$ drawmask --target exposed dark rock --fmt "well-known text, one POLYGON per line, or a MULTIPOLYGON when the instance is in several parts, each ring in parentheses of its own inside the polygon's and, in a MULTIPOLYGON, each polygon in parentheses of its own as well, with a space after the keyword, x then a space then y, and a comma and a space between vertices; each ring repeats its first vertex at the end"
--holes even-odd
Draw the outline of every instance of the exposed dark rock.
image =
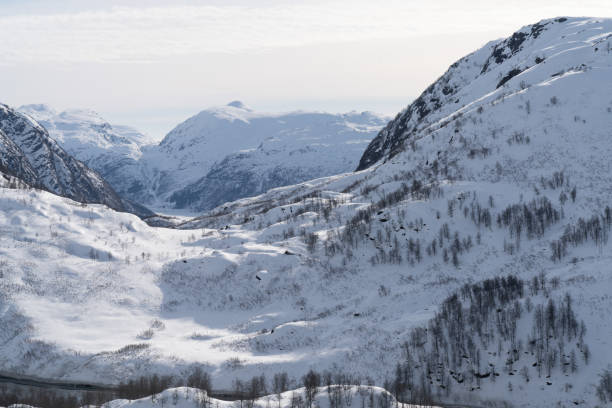
POLYGON ((519 68, 515 68, 508 72, 508 74, 503 77, 499 82, 496 87, 497 88, 501 87, 502 86, 507 82, 514 77, 518 75, 523 71, 519 68))

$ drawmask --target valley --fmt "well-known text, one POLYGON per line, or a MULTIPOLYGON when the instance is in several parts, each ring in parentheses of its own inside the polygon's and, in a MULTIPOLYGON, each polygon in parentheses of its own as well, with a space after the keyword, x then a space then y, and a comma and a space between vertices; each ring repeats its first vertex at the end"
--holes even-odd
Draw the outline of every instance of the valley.
MULTIPOLYGON (((117 166, 117 182, 96 185, 118 201, 87 199, 40 184, 42 171, 32 159, 3 160, 0 195, 0 372, 72 384, 103 384, 122 390, 124 399, 94 401, 109 407, 216 406, 300 408, 385 407, 409 404, 478 407, 604 406, 612 397, 609 350, 612 333, 611 260, 612 184, 610 177, 612 98, 611 19, 562 17, 527 25, 507 38, 491 42, 458 61, 383 128, 380 118, 369 113, 338 115, 299 112, 280 115, 259 115, 240 103, 207 110, 181 124, 155 148, 125 136, 126 151, 110 150, 140 169, 143 156, 165 167, 132 194, 117 166), (235 150, 247 127, 258 141, 235 150), (226 137, 227 146, 207 150, 219 133, 226 137), (130 210, 128 203, 140 209, 152 204, 163 214, 130 210), (178 216, 170 201, 197 216, 178 216), (231 402, 218 398, 220 390, 233 395, 231 402)), ((4 152, 19 152, 15 128, 3 124, 4 152)), ((4 111, 27 123, 41 138, 47 133, 31 112, 22 117, 7 106, 4 111)), ((89 175, 105 180, 76 159, 69 158, 89 175)), ((58 129, 59 114, 47 126, 58 129)))

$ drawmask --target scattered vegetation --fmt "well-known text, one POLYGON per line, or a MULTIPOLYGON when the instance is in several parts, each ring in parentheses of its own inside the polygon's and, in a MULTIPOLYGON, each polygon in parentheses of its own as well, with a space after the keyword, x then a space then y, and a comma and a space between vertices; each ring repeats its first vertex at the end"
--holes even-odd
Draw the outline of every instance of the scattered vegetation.
POLYGON ((452 387, 462 387, 471 392, 479 389, 483 380, 497 381, 500 376, 519 376, 526 382, 544 377, 549 380, 554 370, 560 370, 563 374, 576 373, 581 365, 588 364, 590 352, 583 339, 587 329, 583 321, 579 323, 572 307, 574 301, 569 294, 555 300, 550 296, 555 283, 547 283, 545 276, 541 275, 528 285, 518 278, 511 276, 486 280, 477 284, 468 284, 444 301, 439 311, 426 326, 414 328, 402 346, 404 361, 397 365, 395 378, 390 388, 399 400, 411 400, 433 395, 449 395, 452 387), (519 337, 518 326, 528 319, 532 320, 531 330, 524 338, 519 337))
POLYGON ((562 235, 558 240, 551 242, 551 249, 552 253, 551 258, 554 261, 561 261, 567 254, 569 245, 576 247, 589 241, 593 242, 596 246, 600 247, 608 242, 610 228, 612 224, 612 209, 607 205, 602 215, 594 215, 587 219, 579 218, 574 225, 567 225, 562 235))

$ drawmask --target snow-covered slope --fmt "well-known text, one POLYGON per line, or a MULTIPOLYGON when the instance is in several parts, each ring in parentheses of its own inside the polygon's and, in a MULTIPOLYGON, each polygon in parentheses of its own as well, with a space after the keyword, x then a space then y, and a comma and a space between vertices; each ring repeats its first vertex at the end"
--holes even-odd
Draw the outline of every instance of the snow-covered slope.
MULTIPOLYGON (((162 406, 171 406, 179 408, 211 407, 220 408, 231 408, 241 404, 248 407, 261 408, 273 406, 280 408, 294 408, 298 406, 307 406, 311 402, 313 407, 326 408, 356 408, 368 406, 378 406, 386 408, 396 405, 396 400, 388 391, 374 386, 333 385, 318 387, 310 402, 309 394, 302 388, 252 399, 246 398, 242 401, 228 401, 210 397, 207 392, 197 388, 185 387, 170 388, 158 393, 143 398, 131 400, 127 399, 118 399, 106 402, 102 407, 115 408, 156 408, 162 406)), ((420 408, 420 405, 404 405, 405 408, 420 408)), ((28 405, 19 405, 19 408, 34 408, 28 405)))
POLYGON ((365 146, 386 121, 384 117, 368 113, 331 114, 316 112, 298 112, 275 114, 255 112, 239 101, 234 101, 227 105, 205 110, 181 123, 167 135, 157 148, 146 150, 144 161, 154 177, 151 183, 155 190, 148 195, 157 197, 159 205, 200 210, 209 209, 224 202, 261 193, 270 188, 297 183, 311 178, 330 175, 352 170, 365 146))
MULTIPOLYGON (((328 387, 319 387, 312 401, 312 406, 323 408, 331 408, 333 399, 338 397, 342 399, 335 407, 340 408, 356 408, 364 406, 371 401, 377 405, 382 399, 389 407, 396 403, 392 395, 388 392, 378 387, 364 386, 350 386, 332 385, 328 387)), ((201 401, 208 406, 223 408, 230 408, 237 405, 240 401, 225 401, 209 397, 206 393, 198 389, 183 387, 167 389, 155 396, 132 401, 128 400, 120 400, 112 401, 109 408, 126 408, 130 407, 147 408, 153 408, 159 406, 162 400, 167 404, 181 408, 191 408, 201 401)), ((308 396, 304 388, 302 388, 277 394, 271 394, 251 401, 244 401, 245 406, 266 407, 272 405, 281 408, 288 408, 307 403, 308 396)), ((415 405, 405 408, 421 408, 415 405)))
POLYGON ((62 196, 68 197, 81 202, 103 203, 110 207, 121 211, 125 210, 126 206, 112 188, 102 177, 66 152, 49 135, 46 129, 30 117, 16 111, 5 105, 0 105, 0 150, 2 154, 0 158, 1 170, 5 173, 18 177, 31 186, 43 188, 62 196))
MULTIPOLYGON (((598 21, 558 19, 546 20, 523 28, 504 40, 491 42, 477 51, 464 57, 452 65, 444 75, 431 85, 377 135, 362 156, 358 170, 364 169, 381 160, 408 148, 407 144, 447 124, 458 115, 499 102, 503 102, 504 95, 530 93, 527 88, 534 86, 536 90, 560 80, 569 97, 572 91, 580 91, 580 85, 568 84, 564 77, 590 70, 598 71, 593 75, 605 75, 606 62, 610 54, 610 38, 605 26, 598 26, 598 21)), ((581 75, 573 82, 581 82, 581 75)), ((603 101, 592 101, 595 106, 603 101)), ((526 104, 524 110, 531 110, 526 104)))
POLYGON ((18 111, 31 117, 43 126, 49 133, 50 137, 56 141, 71 155, 75 157, 100 174, 122 197, 129 198, 125 191, 140 190, 147 182, 147 176, 146 169, 138 163, 142 153, 143 146, 150 145, 154 143, 151 139, 134 129, 126 126, 112 125, 105 120, 97 113, 90 110, 79 110, 75 109, 59 112, 44 104, 33 104, 19 107, 18 111))
MULTIPOLYGON (((342 173, 353 169, 359 157, 375 132, 385 123, 383 118, 367 112, 338 115, 301 112, 274 116, 254 114, 242 107, 229 106, 215 114, 229 110, 236 115, 232 120, 241 122, 227 128, 211 132, 210 140, 200 139, 197 134, 206 134, 211 131, 189 129, 189 133, 198 140, 187 142, 191 146, 185 154, 205 160, 197 159, 185 171, 192 173, 200 168, 209 168, 205 176, 174 192, 169 199, 179 207, 189 207, 200 210, 207 210, 226 202, 263 193, 271 188, 294 184, 311 179, 342 173), (253 147, 236 152, 236 146, 253 147), (216 154, 220 147, 224 154, 216 154), (240 109, 245 112, 233 112, 240 109)), ((184 140, 183 129, 179 128, 169 135, 163 145, 165 150, 178 154, 171 146, 176 146, 177 139, 184 140)), ((210 113, 206 112, 196 116, 198 124, 210 113)))
POLYGON ((287 370, 296 379, 312 368, 367 376, 409 398, 414 390, 426 390, 438 400, 462 402, 478 406, 500 399, 524 407, 596 406, 600 373, 612 367, 608 344, 612 335, 611 261, 612 191, 610 172, 612 113, 612 54, 608 53, 612 24, 610 19, 562 18, 525 27, 511 38, 526 38, 517 48, 511 40, 495 41, 458 62, 448 83, 460 85, 454 96, 426 114, 406 141, 395 139, 396 132, 381 132, 381 154, 366 160, 366 170, 312 180, 223 205, 181 225, 181 229, 156 229, 127 214, 118 214, 100 206, 82 208, 47 193, 3 190, 0 198, 2 269, 2 370, 55 378, 89 379, 104 383, 153 372, 181 374, 195 362, 206 366, 218 388, 229 387, 234 379, 287 370), (500 85, 514 68, 522 71, 500 85))

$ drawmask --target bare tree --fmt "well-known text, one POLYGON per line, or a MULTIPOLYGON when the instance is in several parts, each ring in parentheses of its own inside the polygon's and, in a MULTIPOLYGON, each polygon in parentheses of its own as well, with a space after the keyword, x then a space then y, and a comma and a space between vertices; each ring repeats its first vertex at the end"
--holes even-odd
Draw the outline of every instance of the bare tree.
POLYGON ((272 388, 273 386, 273 391, 276 395, 278 402, 279 408, 281 407, 281 401, 282 397, 281 394, 288 390, 289 382, 289 378, 286 372, 274 374, 272 388))
POLYGON ((305 388, 305 392, 306 402, 308 404, 308 408, 311 408, 317 393, 321 382, 321 378, 319 374, 311 369, 303 378, 303 384, 305 388))

